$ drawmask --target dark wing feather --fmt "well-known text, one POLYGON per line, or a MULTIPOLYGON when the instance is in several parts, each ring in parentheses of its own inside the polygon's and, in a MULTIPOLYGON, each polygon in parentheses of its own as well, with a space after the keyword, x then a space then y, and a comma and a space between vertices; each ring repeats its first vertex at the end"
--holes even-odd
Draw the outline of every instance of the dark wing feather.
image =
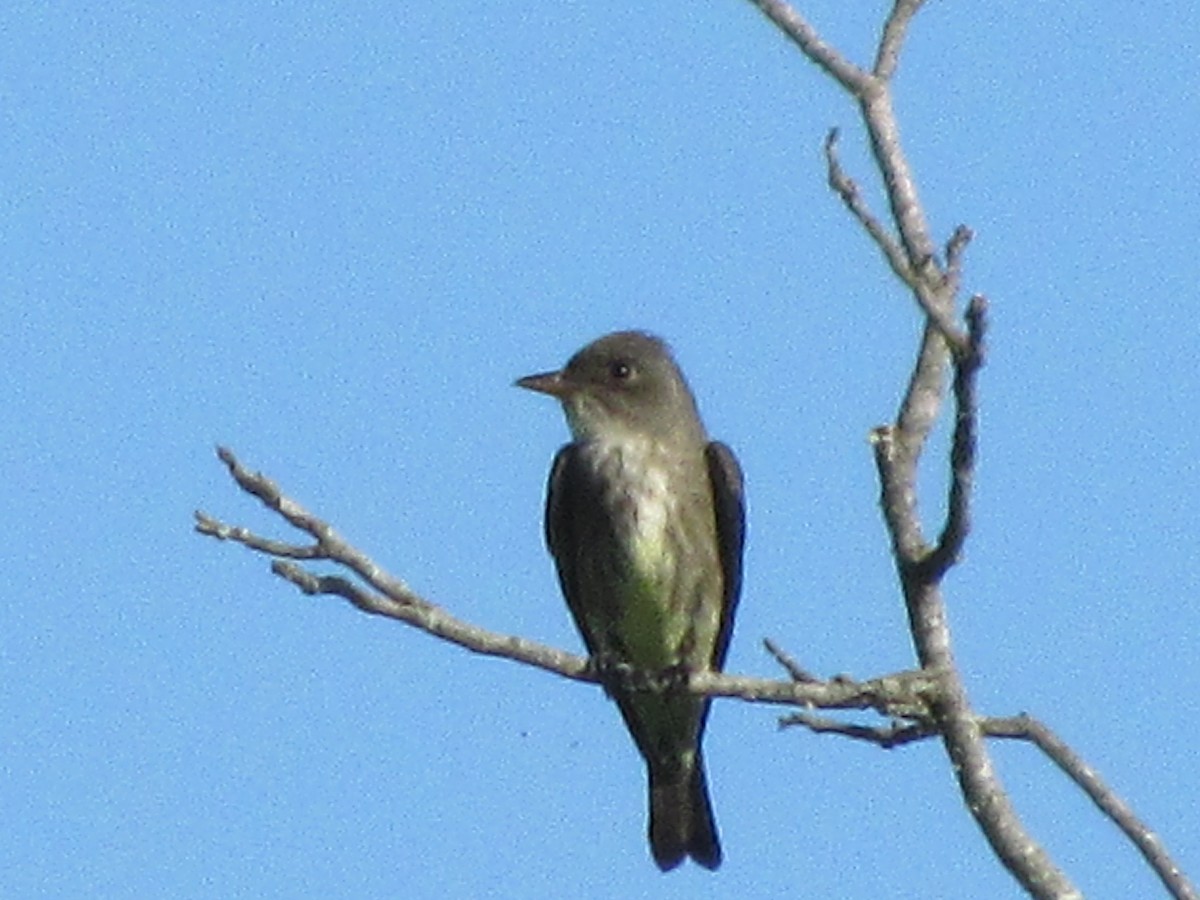
POLYGON ((592 500, 588 493, 593 488, 580 469, 578 445, 568 444, 561 447, 554 459, 548 482, 544 526, 547 546, 555 562, 561 589, 569 609, 590 653, 594 655, 600 652, 590 633, 584 611, 585 596, 579 585, 579 561, 574 554, 585 536, 580 532, 581 524, 578 513, 592 500))
POLYGON ((742 580, 742 562, 745 531, 745 507, 742 470, 735 456, 728 446, 719 442, 710 442, 706 448, 706 458, 712 489, 719 554, 724 576, 724 594, 720 626, 712 657, 713 669, 718 670, 723 668, 732 632, 736 608, 740 595, 742 580))

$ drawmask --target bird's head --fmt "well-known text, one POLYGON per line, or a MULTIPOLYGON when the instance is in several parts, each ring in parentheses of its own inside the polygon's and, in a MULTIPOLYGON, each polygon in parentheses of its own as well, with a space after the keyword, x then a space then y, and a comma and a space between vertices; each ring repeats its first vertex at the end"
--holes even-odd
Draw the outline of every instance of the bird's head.
POLYGON ((561 401, 573 435, 577 440, 610 439, 623 435, 635 435, 661 441, 705 439, 692 395, 666 344, 660 338, 638 331, 621 331, 604 336, 579 350, 561 370, 524 377, 515 382, 518 386, 550 395, 561 401))

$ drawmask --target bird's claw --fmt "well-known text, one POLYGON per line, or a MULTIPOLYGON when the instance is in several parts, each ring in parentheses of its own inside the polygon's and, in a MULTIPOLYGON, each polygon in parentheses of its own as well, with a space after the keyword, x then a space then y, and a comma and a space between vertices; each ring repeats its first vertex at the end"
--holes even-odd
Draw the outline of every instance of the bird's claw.
POLYGON ((686 663, 677 663, 656 671, 639 668, 607 654, 596 654, 589 659, 590 669, 609 697, 613 697, 614 693, 647 692, 663 693, 684 691, 688 684, 692 669, 686 663))

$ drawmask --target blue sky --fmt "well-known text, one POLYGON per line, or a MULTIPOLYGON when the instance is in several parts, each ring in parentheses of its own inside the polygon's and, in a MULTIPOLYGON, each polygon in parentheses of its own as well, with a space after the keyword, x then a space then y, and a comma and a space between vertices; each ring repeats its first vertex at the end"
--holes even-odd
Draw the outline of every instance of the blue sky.
MULTIPOLYGON (((0 610, 0 897, 776 897, 1019 897, 964 811, 937 745, 888 752, 775 727, 776 709, 719 702, 706 747, 726 866, 659 875, 646 854, 643 770, 616 714, 596 690, 467 653, 329 599, 303 598, 248 552, 193 535, 192 509, 286 535, 228 480, 212 449, 225 442, 432 601, 484 626, 578 649, 540 538, 543 477, 566 429, 553 403, 511 388, 514 377, 556 366, 585 341, 617 327, 649 327, 673 341, 713 434, 735 446, 747 473, 751 518, 745 595, 728 665, 738 673, 777 675, 759 642, 770 635, 816 672, 871 676, 911 665, 866 434, 893 413, 921 326, 912 306, 826 187, 819 148, 829 126, 843 126, 843 161, 879 205, 852 107, 747 4, 395 3, 214 4, 199 10, 134 2, 59 8, 17 1, 0 10, 0 458, 6 585, 0 610)), ((972 225, 966 285, 992 298, 991 356, 983 375, 977 529, 947 587, 959 659, 979 709, 1044 717, 1147 819, 1194 877, 1200 870, 1195 698, 1200 695, 1200 449, 1198 372, 1200 21, 1183 1, 1132 17, 1125 5, 1062 2, 1049 18, 1033 7, 934 3, 916 21, 897 86, 902 131, 937 234, 972 225)), ((1052 767, 1026 746, 998 745, 997 765, 1030 827, 1091 898, 1152 896, 1156 884, 1133 850, 1052 767)), ((866 60, 884 4, 811 3, 810 17, 854 57, 866 60)), ((931 450, 924 512, 938 516, 944 440, 931 450)))

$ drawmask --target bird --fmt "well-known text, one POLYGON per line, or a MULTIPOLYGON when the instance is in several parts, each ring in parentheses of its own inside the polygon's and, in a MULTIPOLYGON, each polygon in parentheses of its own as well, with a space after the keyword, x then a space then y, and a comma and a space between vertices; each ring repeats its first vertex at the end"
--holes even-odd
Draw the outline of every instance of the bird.
POLYGON ((666 873, 688 858, 713 871, 723 862, 721 844, 712 809, 701 745, 712 700, 678 689, 688 673, 722 670, 728 649, 741 588, 745 524, 744 475, 730 447, 709 439, 691 391, 666 342, 643 331, 619 331, 601 337, 576 352, 562 369, 520 378, 516 385, 560 400, 572 438, 554 457, 546 493, 544 531, 565 601, 610 697, 614 700, 647 767, 649 802, 648 838, 653 860, 666 873), (644 689, 621 671, 661 677, 661 683, 644 689))

